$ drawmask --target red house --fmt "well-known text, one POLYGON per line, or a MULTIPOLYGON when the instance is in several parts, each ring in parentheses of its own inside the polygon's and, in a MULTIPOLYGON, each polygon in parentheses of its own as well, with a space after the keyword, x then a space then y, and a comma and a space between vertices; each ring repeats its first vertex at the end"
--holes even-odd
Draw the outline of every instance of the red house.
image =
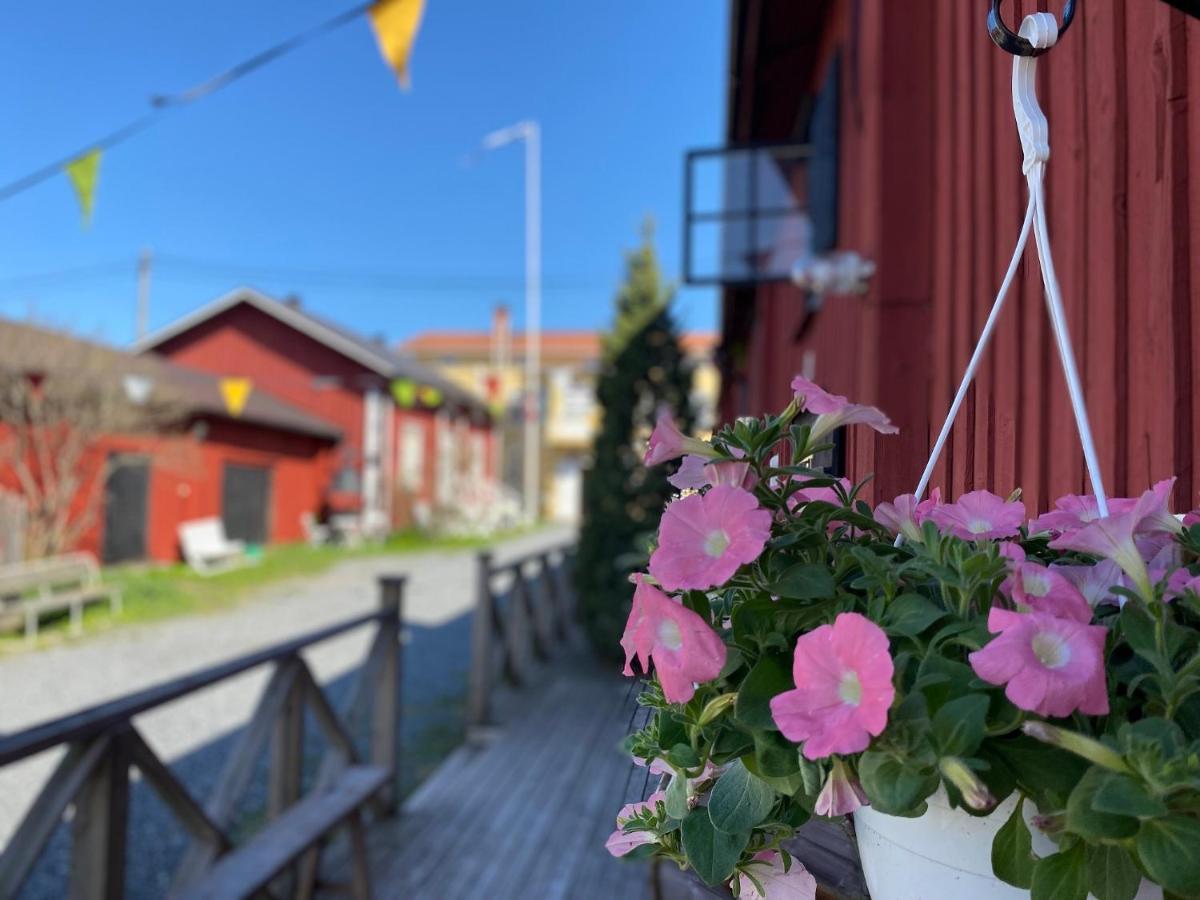
POLYGON ((137 342, 134 352, 158 355, 180 366, 221 376, 250 379, 253 393, 266 392, 330 424, 343 435, 334 453, 331 477, 323 490, 321 507, 332 516, 355 516, 364 532, 376 533, 428 517, 456 503, 456 484, 461 478, 492 478, 491 418, 483 401, 416 362, 391 350, 383 340, 369 340, 302 308, 297 299, 278 301, 250 288, 238 288, 137 342))
MULTIPOLYGON (((70 472, 52 469, 57 461, 39 461, 24 473, 24 486, 9 452, 20 425, 0 421, 0 460, 0 487, 22 498, 26 507, 35 500, 28 482, 47 484, 68 475, 77 486, 69 504, 59 503, 69 519, 74 545, 49 550, 84 549, 106 562, 146 559, 169 561, 179 559, 178 530, 182 522, 209 517, 222 518, 228 535, 255 544, 296 541, 304 538, 303 516, 319 507, 342 432, 335 426, 261 391, 253 393, 236 417, 228 409, 215 376, 175 366, 162 359, 137 357, 59 333, 12 322, 0 322, 0 371, 19 380, 57 376, 75 381, 100 374, 107 379, 137 378, 148 391, 171 397, 172 421, 159 433, 79 433, 87 442, 80 455, 62 460, 70 472)), ((26 547, 24 552, 43 553, 45 548, 26 547)))
MULTIPOLYGON (((864 296, 812 297, 779 272, 735 266, 707 281, 723 286, 723 419, 783 407, 791 374, 804 371, 830 389, 885 408, 902 431, 896 438, 859 430, 846 436, 847 470, 877 476, 870 489, 887 498, 914 487, 989 309, 1020 228, 1027 196, 1010 92, 1013 58, 992 44, 985 24, 986 4, 947 0, 910 3, 845 0, 734 0, 732 8, 726 147, 709 157, 725 163, 713 213, 702 208, 704 181, 697 173, 691 211, 723 223, 726 249, 779 250, 793 211, 804 210, 816 252, 855 251, 877 265, 864 296), (737 169, 757 159, 761 177, 744 183, 780 187, 768 199, 738 188, 737 169)), ((1200 343, 1200 72, 1200 21, 1160 0, 1081 3, 1072 28, 1038 62, 1038 93, 1049 120, 1051 154, 1046 179, 1055 258, 1107 489, 1114 495, 1136 494, 1160 478, 1177 475, 1175 508, 1195 507, 1200 483, 1200 391, 1195 391, 1195 361, 1200 343)), ((983 487, 1003 495, 1020 486, 1030 509, 1046 509, 1052 497, 1088 490, 1065 385, 1048 324, 1032 242, 986 360, 957 421, 934 481, 952 496, 983 487)), ((1062 14, 1064 3, 1021 0, 1001 5, 1011 29, 1034 10, 1062 14)))

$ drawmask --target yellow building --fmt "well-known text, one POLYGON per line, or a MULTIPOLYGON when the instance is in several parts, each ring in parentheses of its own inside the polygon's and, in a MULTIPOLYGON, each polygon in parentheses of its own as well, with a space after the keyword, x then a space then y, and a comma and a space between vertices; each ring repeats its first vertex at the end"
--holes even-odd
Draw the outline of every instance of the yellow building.
MULTIPOLYGON (((599 409, 595 399, 595 383, 603 352, 600 333, 589 331, 550 331, 541 333, 542 397, 541 507, 543 516, 554 521, 575 522, 580 519, 583 472, 590 463, 591 446, 599 423, 599 409)), ((420 333, 401 348, 487 400, 503 421, 499 466, 504 482, 517 489, 521 487, 523 436, 521 409, 524 384, 525 335, 512 332, 507 307, 497 307, 491 331, 443 331, 420 333)), ((718 338, 712 333, 686 333, 681 342, 693 369, 692 406, 698 431, 706 432, 714 426, 720 379, 712 355, 718 338)))

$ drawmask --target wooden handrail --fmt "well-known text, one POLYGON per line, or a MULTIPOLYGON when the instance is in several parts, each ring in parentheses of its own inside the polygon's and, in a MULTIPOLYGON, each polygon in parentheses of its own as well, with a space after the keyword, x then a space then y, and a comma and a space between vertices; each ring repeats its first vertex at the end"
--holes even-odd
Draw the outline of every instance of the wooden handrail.
POLYGON ((304 648, 374 622, 380 622, 392 614, 387 610, 381 610, 338 623, 260 651, 165 682, 132 694, 36 725, 15 734, 0 736, 0 767, 58 745, 91 738, 141 713, 262 665, 294 654, 304 648))
POLYGON ((480 552, 477 557, 477 599, 473 622, 467 722, 469 731, 491 724, 491 697, 499 671, 510 684, 520 687, 524 682, 529 648, 538 659, 550 658, 552 638, 567 638, 574 616, 573 587, 569 581, 569 570, 574 554, 574 544, 568 543, 535 551, 497 565, 488 551, 480 552), (494 587, 496 577, 512 575, 508 604, 502 605, 494 587), (557 554, 558 563, 551 561, 557 554))
MULTIPOLYGON (((354 724, 366 717, 369 734, 365 757, 374 768, 392 774, 376 803, 376 813, 386 815, 395 812, 399 750, 401 657, 400 646, 404 577, 380 577, 380 609, 114 700, 0 738, 0 767, 56 746, 65 746, 68 752, 0 854, 0 900, 15 898, 69 805, 74 805, 70 895, 87 900, 120 900, 124 895, 131 766, 140 769, 144 782, 162 798, 191 835, 192 843, 176 873, 175 887, 186 886, 204 873, 233 843, 228 832, 236 805, 264 750, 270 747, 268 818, 281 816, 301 799, 304 716, 309 709, 331 748, 321 766, 322 784, 360 756, 353 742, 354 724), (133 717, 254 668, 271 664, 274 670, 207 803, 196 800, 137 732, 133 717), (328 701, 298 651, 374 622, 378 626, 347 709, 339 714, 328 701)), ((294 884, 303 895, 315 882, 319 840, 314 836, 314 847, 294 867, 294 884)))

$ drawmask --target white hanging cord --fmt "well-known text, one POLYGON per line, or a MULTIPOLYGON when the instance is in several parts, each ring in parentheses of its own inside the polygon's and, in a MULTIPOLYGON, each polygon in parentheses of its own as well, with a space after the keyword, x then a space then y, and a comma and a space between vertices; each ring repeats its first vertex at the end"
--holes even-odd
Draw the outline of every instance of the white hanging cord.
MULTIPOLYGON (((1045 207, 1044 174, 1049 155, 1049 133, 1048 122, 1037 101, 1035 79, 1036 57, 1017 57, 1014 63, 1012 90, 1015 115, 1024 153, 1023 171, 1028 181, 1029 201, 1021 232, 1006 274, 914 494, 918 501, 923 497, 963 401, 990 340, 1025 248, 1032 227, 1042 272, 1047 308, 1066 380, 1091 486, 1101 516, 1108 516, 1108 505, 1087 412, 1083 389, 1078 373, 1051 253, 1045 207)), ((1038 13, 1026 17, 1019 32, 1035 47, 1043 49, 1053 46, 1060 34, 1057 23, 1052 14, 1038 13)))

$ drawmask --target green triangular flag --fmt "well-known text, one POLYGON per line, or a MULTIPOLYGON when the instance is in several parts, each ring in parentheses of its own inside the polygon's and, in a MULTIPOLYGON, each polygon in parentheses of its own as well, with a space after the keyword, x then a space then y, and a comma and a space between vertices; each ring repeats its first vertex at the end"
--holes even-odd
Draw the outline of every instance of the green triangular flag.
POLYGON ((413 381, 406 379, 396 379, 391 382, 391 391, 396 404, 403 408, 410 408, 415 404, 417 391, 417 386, 413 381))
POLYGON ((85 226, 90 223, 101 155, 101 150, 96 148, 74 159, 64 167, 75 191, 81 210, 85 226))

